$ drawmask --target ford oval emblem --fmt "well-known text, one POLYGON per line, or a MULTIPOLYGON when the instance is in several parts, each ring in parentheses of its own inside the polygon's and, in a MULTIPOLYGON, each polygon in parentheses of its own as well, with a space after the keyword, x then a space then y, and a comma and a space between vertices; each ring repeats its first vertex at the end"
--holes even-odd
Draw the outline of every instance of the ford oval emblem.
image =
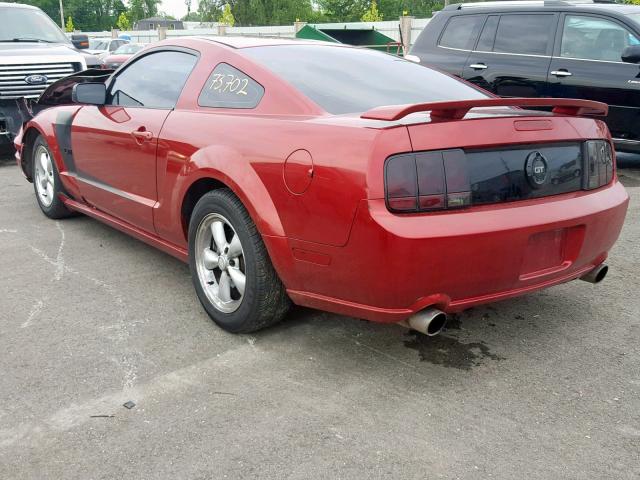
POLYGON ((548 176, 548 167, 546 158, 538 151, 534 151, 528 155, 525 164, 525 172, 530 184, 534 188, 539 188, 545 184, 548 176))
POLYGON ((32 85, 42 85, 47 83, 48 79, 49 78, 45 75, 39 74, 33 74, 29 75, 24 79, 27 84, 32 85))

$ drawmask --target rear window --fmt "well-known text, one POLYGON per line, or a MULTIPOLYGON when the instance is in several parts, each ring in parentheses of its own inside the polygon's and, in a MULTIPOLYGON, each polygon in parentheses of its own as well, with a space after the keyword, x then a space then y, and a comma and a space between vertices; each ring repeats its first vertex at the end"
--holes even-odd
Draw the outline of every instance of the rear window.
POLYGON ((282 45, 246 48, 243 53, 272 71, 312 100, 329 113, 340 114, 363 112, 378 106, 453 100, 487 98, 485 94, 474 88, 447 75, 401 58, 371 50, 317 45, 282 45))
POLYGON ((439 45, 445 47, 463 49, 468 50, 472 48, 485 16, 466 16, 459 16, 451 18, 446 27, 440 39, 439 45))
POLYGON ((521 54, 544 55, 547 53, 549 43, 552 39, 551 32, 552 25, 555 19, 555 15, 534 14, 529 15, 505 15, 501 16, 498 26, 493 51, 498 52, 521 54))

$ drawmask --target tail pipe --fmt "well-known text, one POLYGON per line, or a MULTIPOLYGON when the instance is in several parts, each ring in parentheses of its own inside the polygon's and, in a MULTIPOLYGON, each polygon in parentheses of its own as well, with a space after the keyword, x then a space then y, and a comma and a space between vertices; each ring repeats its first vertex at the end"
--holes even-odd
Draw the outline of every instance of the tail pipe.
POLYGON ((446 313, 435 308, 428 308, 418 312, 404 321, 399 322, 399 324, 406 327, 417 331, 429 336, 439 335, 447 323, 448 317, 446 313))
POLYGON ((601 264, 580 278, 582 280, 587 282, 596 284, 601 282, 606 277, 609 267, 605 264, 601 264))

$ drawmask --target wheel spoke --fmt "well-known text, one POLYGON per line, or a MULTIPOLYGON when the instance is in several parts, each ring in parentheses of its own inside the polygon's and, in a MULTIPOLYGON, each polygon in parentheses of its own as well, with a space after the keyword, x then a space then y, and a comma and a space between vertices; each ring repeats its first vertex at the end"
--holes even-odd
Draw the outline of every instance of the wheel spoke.
POLYGON ((217 253, 222 253, 227 244, 225 231, 224 230, 224 225, 222 221, 214 221, 211 226, 212 233, 215 244, 217 249, 217 253))
POLYGON ((48 175, 48 162, 46 153, 42 153, 40 156, 40 166, 44 175, 48 175))
POLYGON ((236 233, 233 237, 229 245, 228 257, 232 259, 237 257, 242 253, 242 249, 240 240, 238 234, 236 233))
POLYGON ((233 283, 241 295, 243 295, 245 290, 246 277, 244 273, 242 273, 239 269, 231 266, 228 270, 230 276, 233 283))
POLYGON ((223 271, 219 280, 218 285, 218 295, 221 301, 225 302, 229 302, 231 299, 230 285, 230 281, 229 276, 226 271, 223 271))
POLYGON ((205 248, 203 255, 203 259, 204 263, 206 269, 212 270, 218 267, 218 254, 209 248, 205 248))

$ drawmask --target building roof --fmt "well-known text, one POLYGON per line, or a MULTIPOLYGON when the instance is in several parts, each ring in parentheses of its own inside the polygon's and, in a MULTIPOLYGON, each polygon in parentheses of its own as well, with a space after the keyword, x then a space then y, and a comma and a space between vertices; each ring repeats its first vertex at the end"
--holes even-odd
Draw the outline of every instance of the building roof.
POLYGON ((136 23, 143 22, 181 22, 180 20, 163 17, 155 16, 157 17, 151 17, 138 20, 136 23))

